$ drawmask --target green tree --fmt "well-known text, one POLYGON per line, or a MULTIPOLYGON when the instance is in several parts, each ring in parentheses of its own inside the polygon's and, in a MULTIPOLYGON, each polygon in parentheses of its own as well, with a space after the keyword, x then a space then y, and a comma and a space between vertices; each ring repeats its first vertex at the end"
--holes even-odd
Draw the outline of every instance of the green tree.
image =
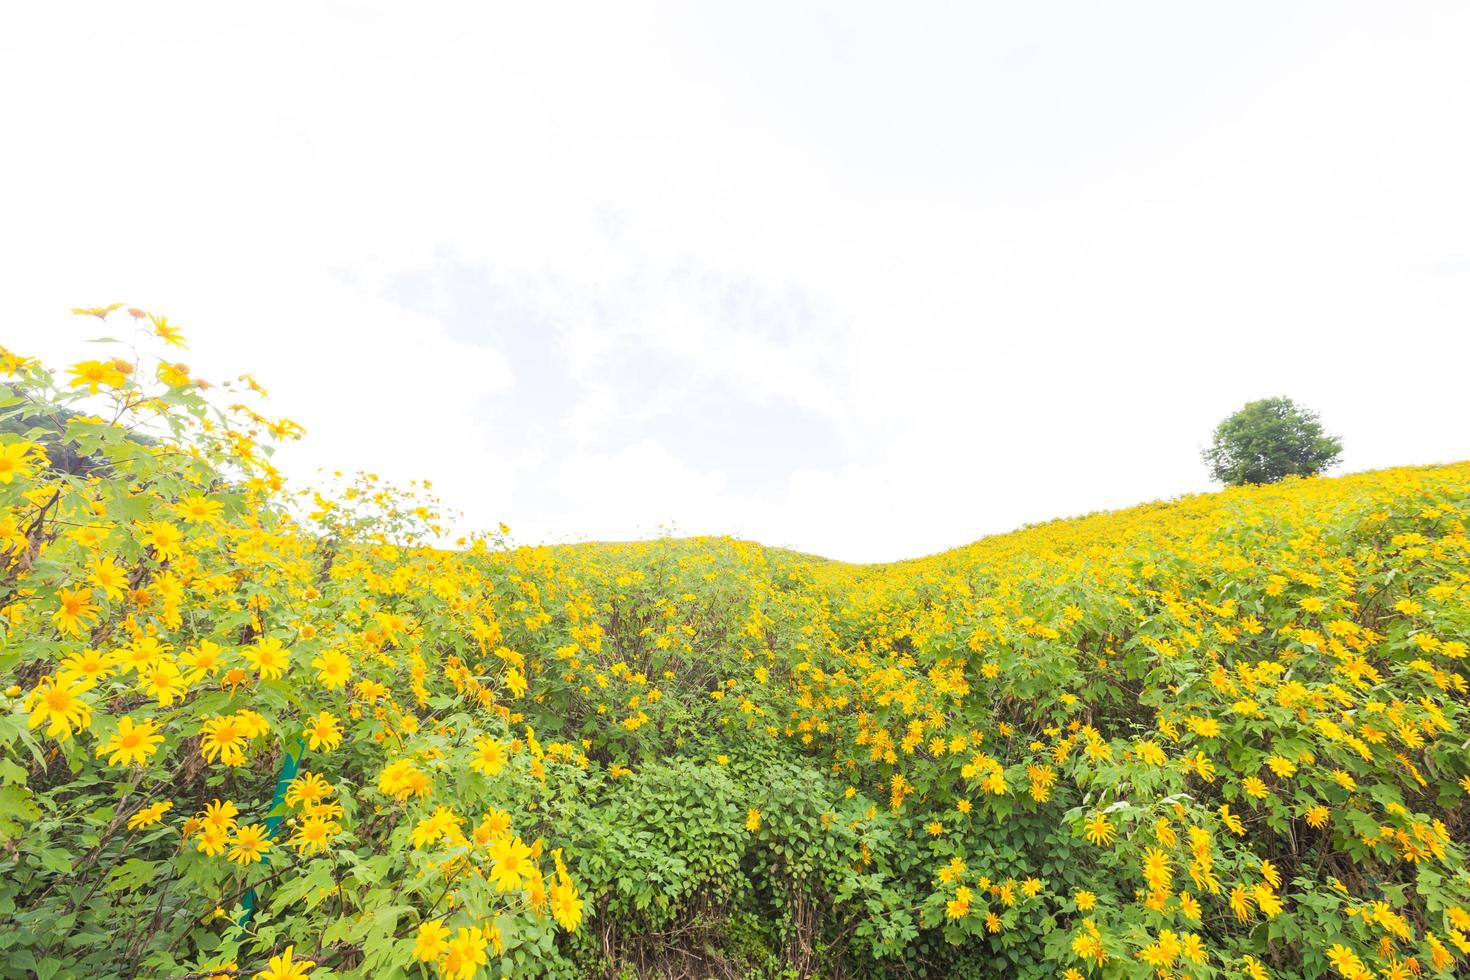
POLYGON ((1202 454, 1214 478, 1228 485, 1271 483, 1290 475, 1314 476, 1338 461, 1342 450, 1341 439, 1325 434, 1316 413, 1296 405, 1289 398, 1280 397, 1252 401, 1221 422, 1215 430, 1212 444, 1202 454))

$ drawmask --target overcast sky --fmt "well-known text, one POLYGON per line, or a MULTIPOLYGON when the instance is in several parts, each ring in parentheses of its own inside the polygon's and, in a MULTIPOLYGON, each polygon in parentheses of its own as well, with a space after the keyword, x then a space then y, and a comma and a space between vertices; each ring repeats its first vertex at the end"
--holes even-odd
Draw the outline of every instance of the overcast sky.
POLYGON ((8 3, 0 12, 0 343, 54 360, 76 357, 97 323, 67 315, 69 307, 123 301, 165 313, 189 332, 188 364, 207 378, 253 370, 309 435, 281 459, 303 481, 319 466, 373 469, 395 479, 426 477, 477 527, 504 521, 525 542, 720 532, 862 562, 916 556, 1035 521, 1213 488, 1198 457, 1216 421, 1248 400, 1282 393, 1316 409, 1347 446, 1340 471, 1470 458, 1470 57, 1470 6, 1454 3, 751 3, 725 4, 8 3))

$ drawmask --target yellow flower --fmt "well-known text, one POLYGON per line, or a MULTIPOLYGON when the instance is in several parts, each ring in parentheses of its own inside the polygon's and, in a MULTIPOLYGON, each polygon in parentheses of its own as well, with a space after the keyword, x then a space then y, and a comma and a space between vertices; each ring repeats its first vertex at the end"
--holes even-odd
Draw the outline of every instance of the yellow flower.
POLYGON ((490 942, 490 936, 486 931, 476 927, 466 928, 462 927, 458 929, 456 937, 449 942, 449 950, 438 964, 441 976, 455 980, 471 980, 478 971, 478 968, 488 962, 487 949, 490 942))
POLYGON ((45 459, 44 451, 40 445, 28 442, 0 444, 0 483, 11 484, 15 478, 27 479, 34 473, 36 461, 45 459))
POLYGON ((343 734, 339 719, 329 711, 322 711, 312 718, 305 729, 309 749, 313 751, 322 750, 328 752, 334 751, 341 745, 343 734))
POLYGON ((160 658, 153 661, 140 671, 139 685, 144 692, 158 701, 160 705, 167 707, 185 695, 187 688, 183 677, 177 666, 170 660, 160 658))
POLYGON ((96 749, 97 757, 108 755, 108 765, 126 765, 132 763, 142 765, 156 752, 164 737, 157 733, 156 723, 150 718, 136 725, 131 717, 124 716, 119 719, 116 731, 110 739, 96 749))
POLYGON ((157 823, 161 820, 163 814, 173 808, 174 804, 170 801, 165 801, 152 804, 139 810, 128 819, 127 828, 133 830, 145 828, 157 823))
POLYGON ((1148 848, 1145 852, 1142 867, 1143 877, 1152 890, 1164 890, 1170 886, 1172 879, 1172 873, 1168 856, 1160 850, 1153 848, 1148 848))
POLYGON ((182 498, 174 505, 173 510, 181 519, 190 524, 210 524, 218 521, 224 505, 220 502, 210 500, 206 497, 197 494, 182 498))
POLYGON ((497 776, 503 771, 507 757, 503 743, 489 735, 477 738, 474 744, 475 753, 471 760, 471 768, 488 776, 497 776))
POLYGON ((387 765, 379 775, 379 790, 385 794, 401 801, 411 797, 427 795, 430 789, 430 783, 426 775, 414 765, 411 760, 401 759, 387 765))
POLYGON ((67 741, 75 732, 89 729, 91 722, 91 706, 80 697, 94 686, 92 679, 65 677, 43 677, 26 698, 25 707, 30 713, 28 726, 33 729, 47 723, 46 735, 61 741, 67 741))
POLYGON ((1252 901, 1249 893, 1243 886, 1237 885, 1232 890, 1230 894, 1230 905, 1237 919, 1244 922, 1252 915, 1252 901))
POLYGON ((315 962, 309 960, 293 961, 294 945, 288 945, 282 954, 271 958, 266 969, 255 974, 252 980, 306 980, 309 976, 309 971, 315 962))
POLYGON ((518 837, 505 836, 491 844, 489 851, 489 856, 492 863, 490 876, 498 891, 503 892, 520 887, 523 877, 528 873, 531 851, 518 837))
POLYGON ((417 849, 438 842, 442 839, 450 839, 454 833, 459 831, 460 819, 450 808, 439 805, 431 816, 418 821, 411 834, 410 841, 413 847, 417 849))
POLYGON ((1243 968, 1250 980, 1270 980, 1270 975, 1263 965, 1255 957, 1246 954, 1243 958, 1243 968))
POLYGON ((1117 834, 1107 815, 1100 812, 1091 815, 1084 824, 1085 837, 1096 846, 1109 846, 1117 834))
POLYGON ((345 686, 352 673, 350 661, 346 655, 336 649, 328 649, 322 651, 312 662, 312 666, 318 669, 317 680, 326 687, 333 690, 345 686))
POLYGON ((756 833, 760 830, 762 823, 762 814, 760 810, 752 808, 748 810, 745 826, 747 830, 752 833, 756 833))
POLYGON ((287 786, 284 799, 287 805, 293 807, 300 805, 310 806, 332 795, 334 788, 330 782, 319 773, 306 771, 298 774, 287 786))
POLYGON ((1162 930, 1155 942, 1147 945, 1139 953, 1139 958, 1142 962, 1157 967, 1168 967, 1174 964, 1183 950, 1183 946, 1176 933, 1170 930, 1162 930))
POLYGON ((553 916, 569 933, 577 930, 582 917, 583 901, 571 883, 560 881, 550 887, 550 903, 553 916))
POLYGON ((183 339, 180 329, 168 323, 167 317, 148 314, 148 318, 153 328, 154 334, 170 345, 182 348, 187 348, 187 344, 183 339))
POLYGON ((249 741, 246 727, 235 716, 218 716, 204 721, 200 734, 200 753, 209 763, 218 760, 231 767, 238 767, 244 763, 244 750, 249 741))
POLYGON ((421 962, 434 962, 449 952, 449 931, 442 921, 436 919, 423 922, 419 925, 416 935, 413 956, 421 962))
POLYGON ((91 589, 70 590, 63 588, 58 591, 59 606, 52 617, 59 631, 65 636, 80 637, 83 629, 91 625, 99 608, 90 602, 91 589))
POLYGON ((128 581, 126 573, 117 566, 113 558, 106 557, 95 560, 90 567, 92 571, 91 582, 99 587, 108 599, 115 602, 121 600, 124 595, 124 589, 128 581))
POLYGON ((104 307, 82 308, 72 308, 71 313, 75 315, 87 315, 94 316, 100 319, 105 319, 110 313, 122 308, 124 303, 114 303, 104 307))
POLYGON ((155 558, 161 562, 182 557, 182 548, 183 536, 177 527, 164 521, 138 523, 139 539, 142 544, 152 548, 155 558))
POLYGON ((202 813, 201 820, 204 825, 217 828, 227 832, 235 827, 239 811, 232 801, 215 799, 208 804, 202 813))
POLYGON ((229 860, 244 866, 260 861, 272 845, 268 832, 264 824, 250 824, 237 827, 230 849, 229 860))
POLYGON ((87 360, 78 363, 69 368, 72 378, 68 384, 72 387, 87 387, 90 393, 96 394, 101 386, 116 387, 125 383, 127 377, 117 366, 116 362, 108 361, 87 360))
POLYGON ((223 853, 228 845, 228 831, 213 825, 206 824, 199 829, 196 839, 196 845, 198 850, 212 857, 223 853))
POLYGON ((246 647, 241 650, 242 657, 255 667, 261 677, 268 680, 281 677, 289 665, 290 651, 285 648, 279 639, 272 637, 265 637, 252 646, 246 647))
POLYGON ((1332 966, 1340 975, 1348 980, 1356 980, 1370 976, 1361 959, 1351 948, 1339 943, 1334 943, 1327 949, 1327 957, 1332 966))
POLYGON ((104 679, 110 675, 116 660, 114 656, 95 649, 85 649, 60 662, 60 677, 74 681, 83 680, 97 681, 104 679))
POLYGON ((323 816, 314 815, 303 818, 296 832, 289 842, 300 854, 314 854, 328 847, 332 840, 341 830, 340 825, 323 816))
POLYGON ((1097 900, 1093 892, 1085 890, 1079 890, 1074 893, 1073 897, 1078 911, 1090 911, 1095 908, 1097 900))

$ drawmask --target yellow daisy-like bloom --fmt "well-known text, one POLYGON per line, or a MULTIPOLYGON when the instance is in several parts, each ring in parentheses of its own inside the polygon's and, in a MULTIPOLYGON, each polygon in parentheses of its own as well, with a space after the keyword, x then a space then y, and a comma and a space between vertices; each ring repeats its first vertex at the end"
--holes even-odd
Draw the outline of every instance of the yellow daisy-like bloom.
POLYGON ((208 856, 214 857, 224 853, 229 841, 229 832, 215 825, 206 824, 199 829, 196 838, 196 848, 208 856))
POLYGON ((299 825, 296 833, 289 842, 300 854, 314 854, 327 848, 333 839, 341 830, 341 825, 322 816, 307 816, 299 825))
POLYGON ((332 795, 335 790, 331 783, 319 773, 307 771, 299 773, 288 785, 284 797, 286 804, 293 807, 304 804, 309 805, 314 804, 332 795))
POLYGON ((95 686, 89 678, 43 677, 26 698, 25 707, 30 713, 28 726, 33 729, 46 724, 46 735, 61 741, 67 741, 75 732, 89 729, 91 722, 91 706, 80 696, 95 686))
POLYGON ((200 818, 203 824, 228 831, 234 828, 239 811, 233 802, 228 800, 223 801, 216 799, 207 804, 200 818))
POLYGON ((379 788, 381 792, 400 801, 416 796, 424 796, 428 794, 431 785, 427 776, 413 764, 412 760, 402 759, 391 763, 382 770, 379 779, 379 788))
POLYGON ((554 917, 568 932, 575 932, 581 921, 584 902, 579 896, 574 886, 569 882, 560 881, 551 886, 549 896, 551 910, 554 917))
POLYGON ((439 805, 431 816, 418 821, 411 834, 410 841, 413 847, 417 849, 436 843, 459 830, 460 818, 452 809, 439 805))
POLYGON ((952 920, 963 919, 970 911, 972 899, 972 893, 967 887, 961 886, 956 889, 955 897, 949 900, 946 905, 946 917, 952 920))
POLYGON ((422 922, 419 926, 416 934, 413 955, 419 962, 435 962, 449 952, 449 931, 441 919, 422 922))
POLYGON ((98 681, 104 679, 110 675, 116 660, 115 655, 95 649, 86 649, 61 661, 59 676, 66 679, 98 681))
POLYGON ((183 339, 180 328, 168 323, 167 317, 149 313, 147 317, 153 329, 154 335, 162 339, 168 345, 187 349, 187 344, 183 339))
POLYGON ((127 829, 134 830, 149 827, 159 822, 164 814, 173 808, 174 804, 170 801, 165 801, 152 804, 138 811, 130 817, 127 823, 127 829))
POLYGON ((762 814, 760 810, 752 808, 748 810, 745 826, 748 832, 754 833, 759 831, 762 823, 762 814))
POLYGON ((194 524, 209 524, 218 521, 224 505, 218 501, 213 501, 201 495, 196 494, 181 498, 173 508, 174 512, 187 523, 194 524))
POLYGON ((200 752, 209 763, 218 760, 231 767, 238 767, 244 763, 244 750, 249 741, 248 728, 233 716, 218 716, 205 721, 200 731, 200 752))
POLYGON ((158 701, 161 706, 169 706, 176 700, 182 699, 187 692, 187 686, 182 673, 173 661, 166 659, 157 659, 140 671, 139 686, 144 692, 158 701))
POLYGON ((1230 905, 1237 920, 1244 922, 1251 916, 1253 907, 1252 900, 1250 894, 1243 886, 1237 885, 1232 890, 1230 894, 1230 905))
POLYGON ((175 559, 182 556, 183 535, 176 526, 164 521, 144 522, 138 525, 140 543, 153 549, 154 557, 160 561, 175 559))
POLYGON ((523 878, 528 872, 528 861, 531 857, 531 850, 518 837, 506 836, 492 843, 489 849, 489 856, 492 863, 491 876, 499 892, 507 891, 520 887, 523 878))
POLYGON ((180 664, 188 670, 186 681, 191 683, 219 672, 223 659, 222 649, 216 644, 208 640, 200 640, 197 645, 181 653, 178 658, 180 664))
POLYGON ((272 845, 268 832, 264 824, 250 824, 237 827, 229 849, 229 860, 243 866, 259 862, 272 845))
POLYGON ((107 755, 108 766, 134 764, 143 765, 156 752, 163 739, 154 720, 147 719, 136 725, 130 716, 123 716, 118 721, 117 730, 108 741, 97 747, 96 752, 98 758, 107 755))
POLYGON ((266 969, 255 974, 252 980, 308 980, 310 968, 314 966, 314 961, 308 960, 294 961, 294 945, 286 947, 283 953, 270 959, 266 969))
POLYGON ((318 669, 317 680, 329 689, 337 689, 345 686, 351 675, 352 670, 349 658, 339 650, 329 649, 322 651, 312 662, 312 666, 318 669))
POLYGON ((34 471, 35 458, 40 449, 36 444, 25 442, 0 444, 0 483, 9 484, 17 478, 28 479, 34 471))
POLYGON ((72 387, 86 387, 91 394, 96 394, 101 386, 116 387, 125 383, 126 377, 114 361, 87 360, 76 363, 69 370, 72 377, 68 384, 72 387))
POLYGON ((100 558, 91 565, 91 582, 113 603, 123 598, 123 591, 128 585, 128 573, 124 572, 112 558, 100 558))
POLYGON ((263 679, 269 680, 281 677, 289 665, 290 651, 285 648, 279 639, 272 637, 265 637, 252 646, 241 649, 241 656, 254 667, 263 679))
POLYGON ((1184 933, 1181 937, 1182 943, 1181 954, 1196 965, 1204 965, 1208 960, 1208 953, 1201 937, 1193 933, 1184 933))
POLYGON ((1084 830, 1087 840, 1097 846, 1110 846, 1116 835, 1116 831, 1106 814, 1099 812, 1091 815, 1084 824, 1084 830))
POLYGON ((340 746, 343 736, 340 720, 331 712, 322 711, 311 720, 305 729, 309 750, 332 752, 340 746))
POLYGON ((471 768, 488 776, 497 776, 503 771, 507 757, 504 745, 498 740, 490 736, 482 736, 474 742, 475 753, 470 762, 471 768))
POLYGON ((91 602, 91 589, 82 589, 70 590, 63 588, 58 591, 59 608, 51 616, 58 629, 65 636, 80 637, 84 629, 90 626, 96 617, 99 608, 91 602))
POLYGON ((441 976, 455 980, 470 980, 478 973, 478 968, 488 962, 487 950, 491 937, 486 931, 476 927, 460 927, 455 938, 449 941, 449 949, 438 965, 441 976))

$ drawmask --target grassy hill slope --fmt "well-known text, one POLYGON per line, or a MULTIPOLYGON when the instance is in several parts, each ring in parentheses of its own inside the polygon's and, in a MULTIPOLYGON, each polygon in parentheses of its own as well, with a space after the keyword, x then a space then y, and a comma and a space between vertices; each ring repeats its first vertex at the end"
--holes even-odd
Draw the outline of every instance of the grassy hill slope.
POLYGON ((1235 490, 1035 526, 920 560, 856 567, 723 538, 509 549, 494 535, 436 549, 437 503, 364 476, 332 492, 294 494, 270 465, 268 436, 292 437, 296 427, 243 407, 221 407, 177 370, 148 387, 146 363, 78 365, 76 387, 10 354, 11 416, 61 420, 48 434, 94 462, 81 474, 49 465, 39 431, 0 436, 0 674, 0 913, 0 975, 288 976, 307 959, 311 976, 685 975, 962 976, 1451 976, 1470 951, 1470 887, 1464 853, 1470 784, 1465 661, 1470 630, 1470 464, 1401 469, 1235 490), (126 435, 146 414, 160 441, 143 445, 126 435))

